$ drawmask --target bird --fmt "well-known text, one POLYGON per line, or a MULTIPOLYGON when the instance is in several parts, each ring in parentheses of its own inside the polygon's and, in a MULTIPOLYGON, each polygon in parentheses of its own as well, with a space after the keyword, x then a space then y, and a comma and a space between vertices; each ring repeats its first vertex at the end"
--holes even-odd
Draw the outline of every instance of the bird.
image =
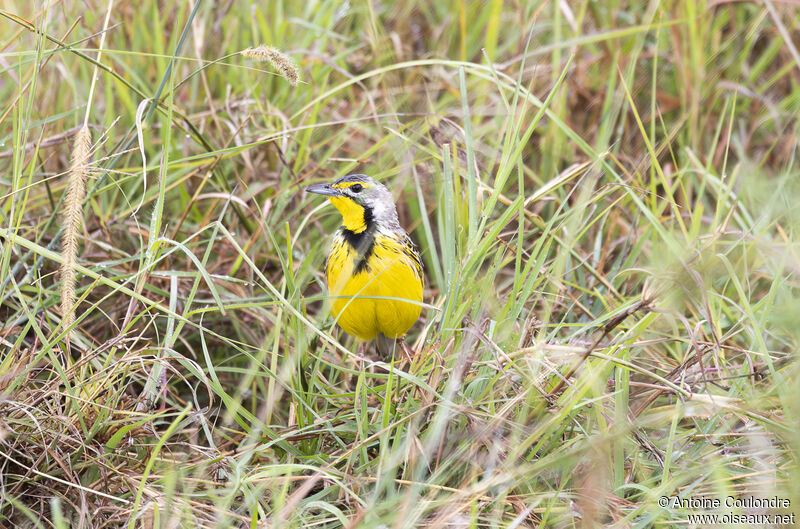
POLYGON ((332 312, 338 324, 346 333, 363 341, 375 340, 379 353, 385 357, 391 356, 397 344, 408 357, 409 349, 402 338, 419 318, 422 306, 424 281, 422 265, 418 249, 408 234, 399 223, 396 206, 391 193, 387 187, 373 178, 364 174, 350 174, 329 183, 314 184, 306 188, 306 192, 325 196, 342 216, 342 224, 334 235, 325 267, 332 312))

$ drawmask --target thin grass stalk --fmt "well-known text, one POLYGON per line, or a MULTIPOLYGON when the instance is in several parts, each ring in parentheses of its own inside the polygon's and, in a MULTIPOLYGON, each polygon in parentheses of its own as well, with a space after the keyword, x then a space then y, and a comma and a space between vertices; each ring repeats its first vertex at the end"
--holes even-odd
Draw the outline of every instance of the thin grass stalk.
POLYGON ((91 132, 88 124, 99 67, 113 5, 113 0, 109 0, 102 33, 94 66, 83 124, 76 135, 73 145, 72 158, 68 179, 66 199, 64 203, 62 226, 63 230, 62 243, 62 251, 63 261, 60 268, 61 290, 61 311, 65 333, 65 342, 69 343, 70 332, 75 320, 75 294, 78 239, 82 224, 82 205, 86 192, 86 181, 89 175, 90 150, 92 141, 91 132))

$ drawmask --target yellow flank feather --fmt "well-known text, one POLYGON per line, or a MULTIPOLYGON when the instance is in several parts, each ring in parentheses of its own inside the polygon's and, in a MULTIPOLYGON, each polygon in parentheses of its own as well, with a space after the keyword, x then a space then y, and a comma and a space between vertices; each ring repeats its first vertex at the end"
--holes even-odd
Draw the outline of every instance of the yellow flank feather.
POLYGON ((357 272, 360 257, 344 238, 337 237, 328 260, 327 277, 331 297, 332 312, 339 324, 346 332, 363 340, 372 340, 380 333, 390 338, 400 338, 416 321, 420 316, 423 286, 419 264, 415 256, 406 253, 403 242, 387 236, 376 235, 372 252, 363 268, 357 272), (379 299, 375 298, 401 298, 397 299, 379 299))

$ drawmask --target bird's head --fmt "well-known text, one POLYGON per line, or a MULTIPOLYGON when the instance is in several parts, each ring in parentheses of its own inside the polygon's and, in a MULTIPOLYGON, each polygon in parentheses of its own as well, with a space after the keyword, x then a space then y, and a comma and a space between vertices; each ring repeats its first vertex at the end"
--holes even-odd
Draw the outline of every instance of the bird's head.
POLYGON ((342 177, 331 183, 315 184, 305 188, 306 192, 324 195, 338 209, 342 216, 344 228, 354 233, 361 233, 370 227, 374 223, 378 226, 393 228, 399 227, 396 208, 390 191, 382 184, 370 177, 362 174, 355 174, 342 177))

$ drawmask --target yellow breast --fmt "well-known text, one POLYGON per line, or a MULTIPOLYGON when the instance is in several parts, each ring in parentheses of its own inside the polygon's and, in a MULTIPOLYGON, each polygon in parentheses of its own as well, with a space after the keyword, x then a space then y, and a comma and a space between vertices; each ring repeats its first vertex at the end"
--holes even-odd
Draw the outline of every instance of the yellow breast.
POLYGON ((419 261, 409 244, 399 238, 376 234, 373 244, 365 259, 343 238, 337 235, 330 255, 327 267, 327 278, 330 292, 332 312, 338 323, 347 333, 363 340, 372 340, 379 332, 390 338, 398 338, 404 335, 418 319, 421 311, 423 284, 419 261))

